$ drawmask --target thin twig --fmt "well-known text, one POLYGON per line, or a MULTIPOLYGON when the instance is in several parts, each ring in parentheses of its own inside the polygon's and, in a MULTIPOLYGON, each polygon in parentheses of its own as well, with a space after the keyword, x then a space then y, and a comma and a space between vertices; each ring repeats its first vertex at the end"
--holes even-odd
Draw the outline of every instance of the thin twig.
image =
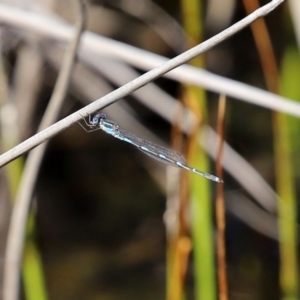
MULTIPOLYGON (((20 271, 22 260, 23 245, 27 218, 30 207, 32 196, 41 162, 48 143, 45 143, 31 152, 26 162, 20 186, 13 211, 11 219, 6 250, 6 255, 4 271, 3 300, 18 300, 20 271)), ((66 52, 63 64, 59 76, 58 80, 46 111, 39 128, 41 130, 52 124, 57 118, 68 89, 71 74, 73 65, 75 59, 81 33, 83 29, 84 21, 84 9, 81 0, 77 0, 76 3, 78 14, 75 36, 66 52)))
MULTIPOLYGON (((250 24, 257 19, 266 15, 269 13, 285 0, 273 0, 273 1, 259 9, 250 15, 218 34, 206 41, 198 45, 178 56, 155 68, 136 79, 119 88, 106 96, 95 101, 91 104, 80 110, 72 114, 42 131, 0 156, 0 167, 6 164, 57 134, 72 125, 76 123, 85 116, 105 107, 128 95, 143 86, 173 69, 181 65, 200 54, 215 46, 250 24)), ((299 108, 297 104, 291 103, 288 104, 293 107, 292 113, 299 108)))
MULTIPOLYGON (((217 237, 217 250, 218 272, 219 298, 219 300, 228 300, 227 272, 226 259, 225 233, 225 215, 224 192, 224 185, 217 188, 216 211, 217 237)), ((219 137, 219 141, 217 157, 216 163, 217 167, 217 175, 223 178, 222 163, 222 158, 224 142, 224 126, 226 103, 226 96, 223 94, 220 96, 218 114, 218 119, 217 130, 219 137)))

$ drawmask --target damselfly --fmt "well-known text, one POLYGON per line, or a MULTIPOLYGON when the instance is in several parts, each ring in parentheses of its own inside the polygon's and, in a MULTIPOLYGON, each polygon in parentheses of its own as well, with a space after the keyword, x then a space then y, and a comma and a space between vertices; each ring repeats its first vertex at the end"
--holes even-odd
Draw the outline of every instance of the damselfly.
POLYGON ((138 137, 134 134, 130 132, 120 129, 119 125, 112 121, 106 119, 106 115, 98 113, 92 117, 89 115, 88 122, 85 118, 84 121, 88 129, 83 126, 80 122, 78 122, 81 127, 87 132, 95 131, 100 129, 104 131, 108 134, 114 137, 133 145, 146 154, 151 157, 161 162, 174 166, 182 168, 200 175, 206 178, 219 183, 224 181, 218 177, 211 174, 200 171, 195 168, 187 166, 185 158, 179 153, 170 149, 160 146, 152 142, 143 139, 138 137))

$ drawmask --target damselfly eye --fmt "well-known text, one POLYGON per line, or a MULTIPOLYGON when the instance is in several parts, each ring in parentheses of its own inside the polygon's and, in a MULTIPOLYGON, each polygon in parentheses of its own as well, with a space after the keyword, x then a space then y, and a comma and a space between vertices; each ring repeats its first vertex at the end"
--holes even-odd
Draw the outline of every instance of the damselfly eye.
POLYGON ((94 125, 98 124, 99 120, 99 115, 98 117, 97 115, 93 117, 92 122, 94 125))

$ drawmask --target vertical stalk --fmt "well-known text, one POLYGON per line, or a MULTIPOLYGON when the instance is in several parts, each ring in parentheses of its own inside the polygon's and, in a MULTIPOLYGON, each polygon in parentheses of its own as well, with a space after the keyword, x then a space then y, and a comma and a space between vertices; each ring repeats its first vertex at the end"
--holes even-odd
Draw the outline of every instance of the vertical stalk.
MULTIPOLYGON (((218 273, 219 300, 228 300, 227 272, 226 255, 225 230, 226 225, 225 214, 224 191, 224 184, 218 184, 217 187, 216 210, 217 239, 217 251, 218 273)), ((223 177, 222 166, 223 140, 224 142, 224 124, 226 104, 226 95, 220 95, 218 113, 218 123, 217 130, 219 137, 219 143, 217 157, 217 176, 221 178, 223 177)))
MULTIPOLYGON (((192 220, 191 227, 193 242, 194 273, 195 291, 195 299, 200 300, 212 300, 216 299, 216 288, 214 246, 213 239, 214 241, 210 186, 210 182, 197 176, 192 176, 192 183, 190 187, 190 196, 192 220)), ((183 25, 186 32, 195 44, 200 42, 203 36, 202 17, 202 2, 198 0, 182 0, 181 5, 183 13, 183 25)), ((186 87, 184 96, 185 102, 194 112, 198 118, 199 125, 204 121, 207 114, 205 90, 194 86, 186 87)), ((208 159, 203 150, 198 147, 197 142, 198 128, 194 128, 194 132, 189 138, 189 149, 187 157, 191 164, 197 168, 205 171, 209 171, 209 164, 208 159)), ((203 57, 197 57, 191 61, 192 65, 199 67, 204 67, 203 57)))

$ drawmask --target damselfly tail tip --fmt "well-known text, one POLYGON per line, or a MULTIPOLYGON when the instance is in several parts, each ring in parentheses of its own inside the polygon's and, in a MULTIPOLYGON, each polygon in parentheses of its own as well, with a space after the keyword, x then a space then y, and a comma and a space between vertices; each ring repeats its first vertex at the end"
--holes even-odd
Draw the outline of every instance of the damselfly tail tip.
POLYGON ((224 183, 225 182, 221 179, 217 177, 216 178, 216 182, 220 183, 224 183))
POLYGON ((209 174, 209 176, 207 176, 207 178, 214 181, 218 183, 224 183, 224 181, 218 177, 213 175, 209 174))

